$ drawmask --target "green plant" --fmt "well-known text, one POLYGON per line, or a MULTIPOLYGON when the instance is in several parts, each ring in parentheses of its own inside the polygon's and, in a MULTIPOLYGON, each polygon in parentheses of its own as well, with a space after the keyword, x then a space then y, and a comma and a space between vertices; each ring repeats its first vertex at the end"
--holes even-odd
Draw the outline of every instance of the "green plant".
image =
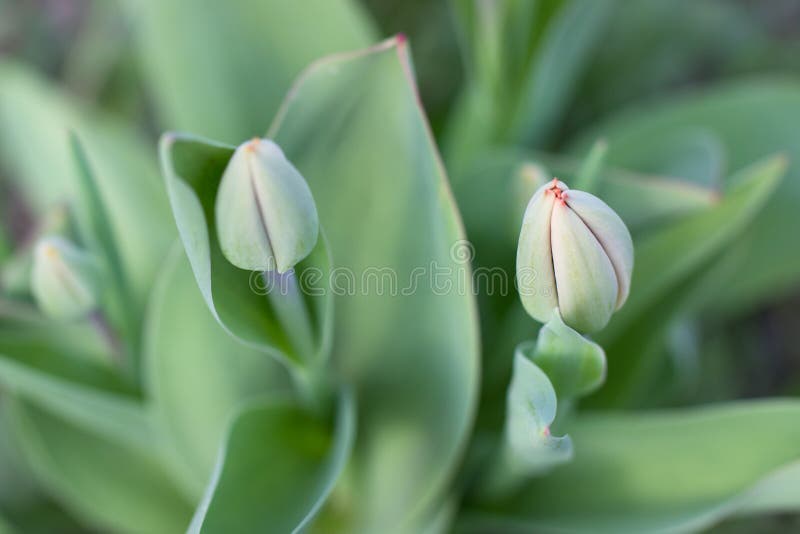
MULTIPOLYGON (((77 104, 19 63, 0 62, 0 145, 5 229, 0 235, 0 383, 3 387, 1 424, 14 443, 0 447, 0 459, 18 492, 0 492, 1 531, 97 528, 117 532, 364 532, 697 531, 732 517, 798 510, 800 506, 800 401, 790 398, 738 401, 739 392, 711 392, 714 347, 730 320, 800 284, 800 254, 789 233, 800 224, 796 126, 800 108, 800 84, 794 80, 755 79, 624 112, 586 131, 566 127, 592 105, 603 106, 620 82, 585 76, 614 23, 634 16, 614 0, 452 2, 467 70, 458 101, 431 128, 421 105, 406 36, 379 41, 374 23, 358 5, 344 0, 268 1, 150 0, 92 8, 131 22, 137 57, 134 69, 163 131, 158 152, 133 114, 115 116, 77 104), (575 291, 554 301, 518 293, 513 281, 527 261, 537 273, 551 265, 556 286, 564 276, 575 291), (558 214, 559 248, 540 255, 552 219, 538 215, 555 175, 558 199, 577 202, 558 214), (705 395, 730 402, 698 407, 705 395), (584 78, 600 86, 584 99, 584 78)), ((642 2, 641 20, 624 26, 631 34, 663 16, 657 2, 642 2)), ((716 18, 733 14, 708 1, 693 10, 716 18)), ((748 373, 742 362, 722 358, 729 372, 748 373)), ((646 67, 621 59, 631 80, 646 67)))

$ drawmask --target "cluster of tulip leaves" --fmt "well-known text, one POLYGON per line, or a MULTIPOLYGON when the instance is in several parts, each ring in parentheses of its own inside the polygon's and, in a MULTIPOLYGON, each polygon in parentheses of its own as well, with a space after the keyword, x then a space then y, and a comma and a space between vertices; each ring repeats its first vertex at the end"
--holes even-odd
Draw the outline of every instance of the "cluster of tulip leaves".
POLYGON ((143 82, 164 131, 160 147, 132 124, 79 103, 21 64, 0 62, 0 151, 3 173, 40 221, 66 205, 83 241, 111 273, 102 307, 124 342, 112 351, 89 323, 55 323, 38 314, 19 275, 31 250, 2 235, 3 294, 0 300, 0 375, 3 431, 14 443, 0 443, 1 474, 21 490, 0 493, 1 533, 25 519, 16 511, 43 492, 86 526, 117 532, 362 532, 693 531, 730 517, 800 508, 800 400, 776 399, 655 410, 673 394, 663 377, 681 374, 665 347, 670 325, 710 314, 721 321, 769 301, 800 282, 800 253, 780 237, 800 223, 800 145, 794 127, 800 120, 800 81, 759 79, 650 103, 591 127, 556 154, 540 150, 572 101, 574 84, 619 6, 612 0, 452 2, 471 72, 442 137, 435 140, 420 104, 408 42, 402 36, 379 42, 378 31, 358 5, 349 1, 149 0, 119 5, 131 22, 143 82), (311 185, 325 238, 297 269, 392 269, 401 285, 431 262, 451 269, 453 288, 471 268, 452 249, 468 238, 477 252, 472 267, 500 268, 511 277, 522 211, 534 185, 552 175, 590 188, 620 214, 634 236, 636 262, 629 301, 604 331, 589 340, 562 323, 557 313, 541 330, 524 312, 515 293, 473 295, 471 290, 442 293, 423 283, 410 295, 339 294, 310 299, 318 353, 308 361, 294 351, 265 297, 253 291, 251 275, 224 262, 214 232, 213 195, 235 144, 262 135, 274 139, 311 185), (312 409, 297 391, 298 377, 323 372, 331 389, 321 409, 312 409))

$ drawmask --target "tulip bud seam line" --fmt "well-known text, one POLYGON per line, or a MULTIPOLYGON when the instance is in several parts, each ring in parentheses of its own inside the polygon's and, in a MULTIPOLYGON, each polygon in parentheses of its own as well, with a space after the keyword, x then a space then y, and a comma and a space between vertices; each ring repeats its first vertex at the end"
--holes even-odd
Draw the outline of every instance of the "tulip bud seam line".
POLYGON ((260 142, 258 138, 254 138, 247 147, 246 150, 252 155, 247 160, 247 165, 251 188, 259 223, 264 233, 269 256, 274 258, 277 263, 276 253, 272 245, 273 242, 269 232, 267 223, 264 219, 263 205, 261 201, 259 190, 256 184, 255 171, 253 167, 254 162, 253 157, 258 149, 258 143, 260 142))
MULTIPOLYGON (((546 190, 544 194, 554 194, 559 201, 564 205, 564 199, 565 192, 558 187, 558 178, 554 178, 551 183, 551 187, 546 190)), ((557 279, 554 275, 553 280, 553 290, 555 302, 559 302, 558 297, 559 299, 558 283, 557 279)), ((550 239, 550 250, 552 251, 553 234, 552 215, 552 206, 551 209, 551 214, 548 220, 550 227, 549 235, 550 239)), ((556 272, 555 260, 551 251, 550 258, 552 273, 556 272)))
MULTIPOLYGON (((600 236, 592 227, 586 219, 580 215, 580 213, 569 204, 569 200, 565 191, 562 195, 566 201, 566 206, 568 206, 589 231, 590 235, 594 237, 598 245, 608 257, 610 259, 612 255, 607 244, 604 243, 600 236)), ((619 288, 623 287, 622 273, 618 271, 618 270, 612 261, 613 270, 619 288)), ((617 301, 614 308, 616 310, 622 306, 622 302, 617 301)))

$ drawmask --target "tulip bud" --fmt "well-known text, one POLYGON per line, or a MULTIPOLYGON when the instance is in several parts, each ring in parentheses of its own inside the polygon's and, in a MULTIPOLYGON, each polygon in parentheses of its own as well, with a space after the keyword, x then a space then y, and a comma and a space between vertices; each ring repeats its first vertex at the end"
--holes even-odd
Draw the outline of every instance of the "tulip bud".
POLYGON ((49 237, 39 240, 34 251, 31 284, 32 292, 41 310, 50 317, 65 320, 85 317, 97 307, 100 293, 101 270, 95 259, 85 252, 80 250, 64 238, 57 237, 49 237))
POLYGON ((622 220, 611 208, 598 198, 588 193, 569 189, 564 183, 556 179, 535 191, 526 209, 519 241, 517 257, 517 280, 523 306, 532 317, 544 323, 550 319, 554 308, 558 308, 565 323, 581 332, 593 332, 602 329, 608 322, 613 312, 623 305, 628 295, 633 265, 633 246, 630 234, 622 220))
POLYGON ((250 270, 286 272, 309 254, 316 244, 319 228, 318 217, 315 204, 307 183, 274 142, 266 139, 254 139, 239 146, 233 155, 223 175, 216 198, 216 227, 221 249, 228 261, 240 268, 250 270))

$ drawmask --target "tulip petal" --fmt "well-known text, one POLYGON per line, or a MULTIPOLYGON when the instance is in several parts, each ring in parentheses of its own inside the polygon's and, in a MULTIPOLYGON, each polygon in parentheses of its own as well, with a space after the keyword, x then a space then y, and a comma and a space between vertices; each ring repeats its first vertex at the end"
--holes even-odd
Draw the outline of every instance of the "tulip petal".
POLYGON ((551 228, 551 216, 556 196, 548 189, 553 186, 549 182, 535 192, 529 203, 524 216, 517 253, 516 270, 518 289, 524 309, 536 320, 545 323, 550 319, 554 308, 558 307, 558 296, 556 292, 556 280, 554 272, 550 240, 551 228))
POLYGON ((620 308, 628 297, 634 261, 634 253, 631 235, 621 218, 604 202, 594 195, 582 191, 570 190, 568 194, 564 197, 569 207, 577 214, 599 242, 611 261, 615 272, 619 290, 616 302, 616 309, 620 308))
POLYGON ((235 266, 247 270, 267 270, 267 266, 276 266, 275 258, 256 197, 254 182, 250 169, 248 145, 241 145, 236 150, 223 174, 217 194, 215 207, 217 232, 221 249, 225 257, 235 266))
POLYGON ((599 242, 577 214, 562 201, 554 202, 551 224, 551 243, 559 306, 564 322, 580 332, 593 332, 602 329, 608 322, 615 308, 618 292, 617 278, 612 263, 599 242))
POLYGON ((316 207, 309 187, 302 175, 286 158, 283 152, 273 141, 261 140, 258 144, 255 156, 259 164, 253 165, 256 191, 263 219, 265 223, 279 272, 284 273, 310 254, 317 242, 319 223, 316 207))

